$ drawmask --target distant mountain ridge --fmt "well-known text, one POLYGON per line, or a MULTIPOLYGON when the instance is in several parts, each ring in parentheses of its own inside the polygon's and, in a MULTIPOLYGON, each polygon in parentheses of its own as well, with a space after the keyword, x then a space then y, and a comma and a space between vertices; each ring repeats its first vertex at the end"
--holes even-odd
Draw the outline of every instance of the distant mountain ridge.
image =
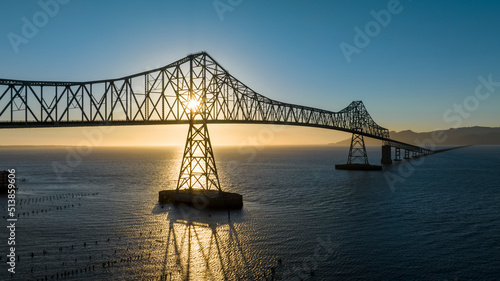
MULTIPOLYGON (((417 133, 410 130, 407 130, 399 132, 391 131, 390 134, 391 139, 397 140, 403 142, 416 145, 420 144, 426 140, 433 140, 433 133, 438 134, 438 139, 444 139, 444 142, 436 141, 436 145, 500 145, 500 127, 484 127, 476 126, 474 127, 467 127, 438 131, 417 133)), ((381 141, 369 138, 365 138, 365 145, 381 145, 381 141)), ((330 143, 330 145, 343 146, 350 146, 351 138, 335 143, 330 143)))

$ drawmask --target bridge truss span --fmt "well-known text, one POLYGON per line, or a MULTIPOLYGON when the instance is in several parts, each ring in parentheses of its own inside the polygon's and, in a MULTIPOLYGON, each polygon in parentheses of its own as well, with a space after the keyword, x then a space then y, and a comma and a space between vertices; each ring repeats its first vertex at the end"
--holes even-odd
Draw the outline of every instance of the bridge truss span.
POLYGON ((363 137, 369 137, 384 141, 384 147, 394 147, 419 154, 428 154, 432 151, 420 147, 391 140, 388 129, 379 126, 370 115, 361 101, 355 101, 337 112, 277 101, 257 93, 233 76, 204 51, 186 57, 163 67, 117 79, 82 82, 32 81, 5 79, 0 79, 0 128, 71 127, 79 126, 120 125, 189 124, 190 126, 181 175, 178 181, 190 188, 194 186, 212 186, 216 189, 220 189, 206 123, 239 123, 297 125, 337 130, 354 134, 348 164, 353 159, 364 159, 363 163, 368 163, 363 137), (200 153, 203 157, 194 155, 193 151, 202 148, 200 153))
POLYGON ((199 103, 204 116, 199 117, 210 123, 267 123, 309 126, 359 133, 366 136, 384 140, 389 138, 388 130, 376 124, 369 114, 361 101, 355 101, 345 108, 336 112, 276 101, 257 93, 231 75, 206 53, 199 53, 187 57, 161 68, 117 79, 83 82, 53 82, 12 80, 0 79, 0 128, 19 128, 57 126, 121 125, 168 124, 189 123, 189 96, 191 84, 191 74, 193 78, 193 98, 199 103), (190 70, 192 60, 193 71, 190 70))

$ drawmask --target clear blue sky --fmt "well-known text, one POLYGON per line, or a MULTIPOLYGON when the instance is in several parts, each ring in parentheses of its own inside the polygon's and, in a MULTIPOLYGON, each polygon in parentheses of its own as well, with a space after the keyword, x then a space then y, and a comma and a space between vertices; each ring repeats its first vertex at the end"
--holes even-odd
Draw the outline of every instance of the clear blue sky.
MULTIPOLYGON (((363 30, 375 19, 371 12, 378 12, 398 3, 391 1, 315 1, 239 0, 114 1, 60 0, 58 11, 44 19, 44 9, 35 1, 3 1, 1 5, 0 46, 1 62, 0 77, 27 80, 72 80, 77 81, 120 77, 167 64, 190 53, 206 51, 236 77, 258 92, 273 99, 336 111, 341 109, 354 100, 362 100, 377 123, 391 130, 404 130, 425 131, 456 126, 460 118, 460 126, 500 126, 500 87, 475 105, 473 96, 479 83, 478 76, 500 82, 500 16, 500 1, 433 1, 401 0, 388 23, 371 30, 370 43, 351 55, 348 63, 340 46, 343 42, 355 47, 355 26, 363 30), (23 16, 31 23, 37 20, 41 27, 27 38, 23 35, 23 16), (464 116, 455 111, 454 104, 461 105, 465 101, 470 102, 464 116), (26 41, 13 48, 12 34, 24 37, 26 41), (217 12, 214 1, 222 8, 225 3, 230 10, 217 12), (442 116, 450 109, 448 123, 442 116)), ((314 133, 322 134, 317 143, 328 143, 324 133, 315 128, 314 133)), ((21 129, 11 134, 23 134, 21 129)), ((294 128, 282 134, 299 130, 294 128)))

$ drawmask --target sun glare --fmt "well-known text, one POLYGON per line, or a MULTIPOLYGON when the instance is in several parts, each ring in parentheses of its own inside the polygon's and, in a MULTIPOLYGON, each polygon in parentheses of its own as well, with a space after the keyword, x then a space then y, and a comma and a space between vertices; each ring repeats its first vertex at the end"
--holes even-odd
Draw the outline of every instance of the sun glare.
POLYGON ((200 104, 200 101, 196 100, 189 100, 187 104, 187 108, 191 110, 192 111, 196 111, 198 108, 200 104))

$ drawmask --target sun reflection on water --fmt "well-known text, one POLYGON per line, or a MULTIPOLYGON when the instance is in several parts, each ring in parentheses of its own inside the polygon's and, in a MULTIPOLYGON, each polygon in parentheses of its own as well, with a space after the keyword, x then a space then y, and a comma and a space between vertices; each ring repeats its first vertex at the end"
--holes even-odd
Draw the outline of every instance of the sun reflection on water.
MULTIPOLYGON (((19 232, 19 240, 26 244, 18 248, 23 265, 12 280, 40 280, 62 278, 72 280, 261 280, 265 270, 269 274, 269 264, 266 260, 265 248, 255 245, 255 225, 244 215, 247 210, 232 211, 230 220, 227 212, 200 210, 185 206, 159 205, 156 201, 159 190, 174 188, 180 167, 181 149, 164 149, 161 156, 157 149, 141 148, 132 153, 124 154, 125 149, 114 149, 107 153, 112 156, 102 157, 96 151, 95 160, 83 165, 79 172, 91 176, 79 183, 65 183, 66 187, 60 190, 53 188, 51 184, 44 184, 36 181, 25 183, 23 198, 31 201, 20 206, 26 231, 19 232), (77 190, 90 195, 86 196, 76 195, 77 190), (127 161, 136 163, 130 166, 127 161), (48 200, 49 195, 55 198, 48 200), (28 195, 28 191, 36 195, 28 195)), ((74 176, 81 181, 81 176, 74 176)))
POLYGON ((168 280, 232 280, 253 279, 257 278, 251 270, 248 259, 243 248, 236 229, 237 227, 231 221, 221 222, 221 214, 218 214, 215 220, 211 217, 203 222, 191 219, 183 220, 181 219, 171 218, 167 221, 168 229, 163 236, 163 244, 164 249, 162 267, 162 275, 168 280))

